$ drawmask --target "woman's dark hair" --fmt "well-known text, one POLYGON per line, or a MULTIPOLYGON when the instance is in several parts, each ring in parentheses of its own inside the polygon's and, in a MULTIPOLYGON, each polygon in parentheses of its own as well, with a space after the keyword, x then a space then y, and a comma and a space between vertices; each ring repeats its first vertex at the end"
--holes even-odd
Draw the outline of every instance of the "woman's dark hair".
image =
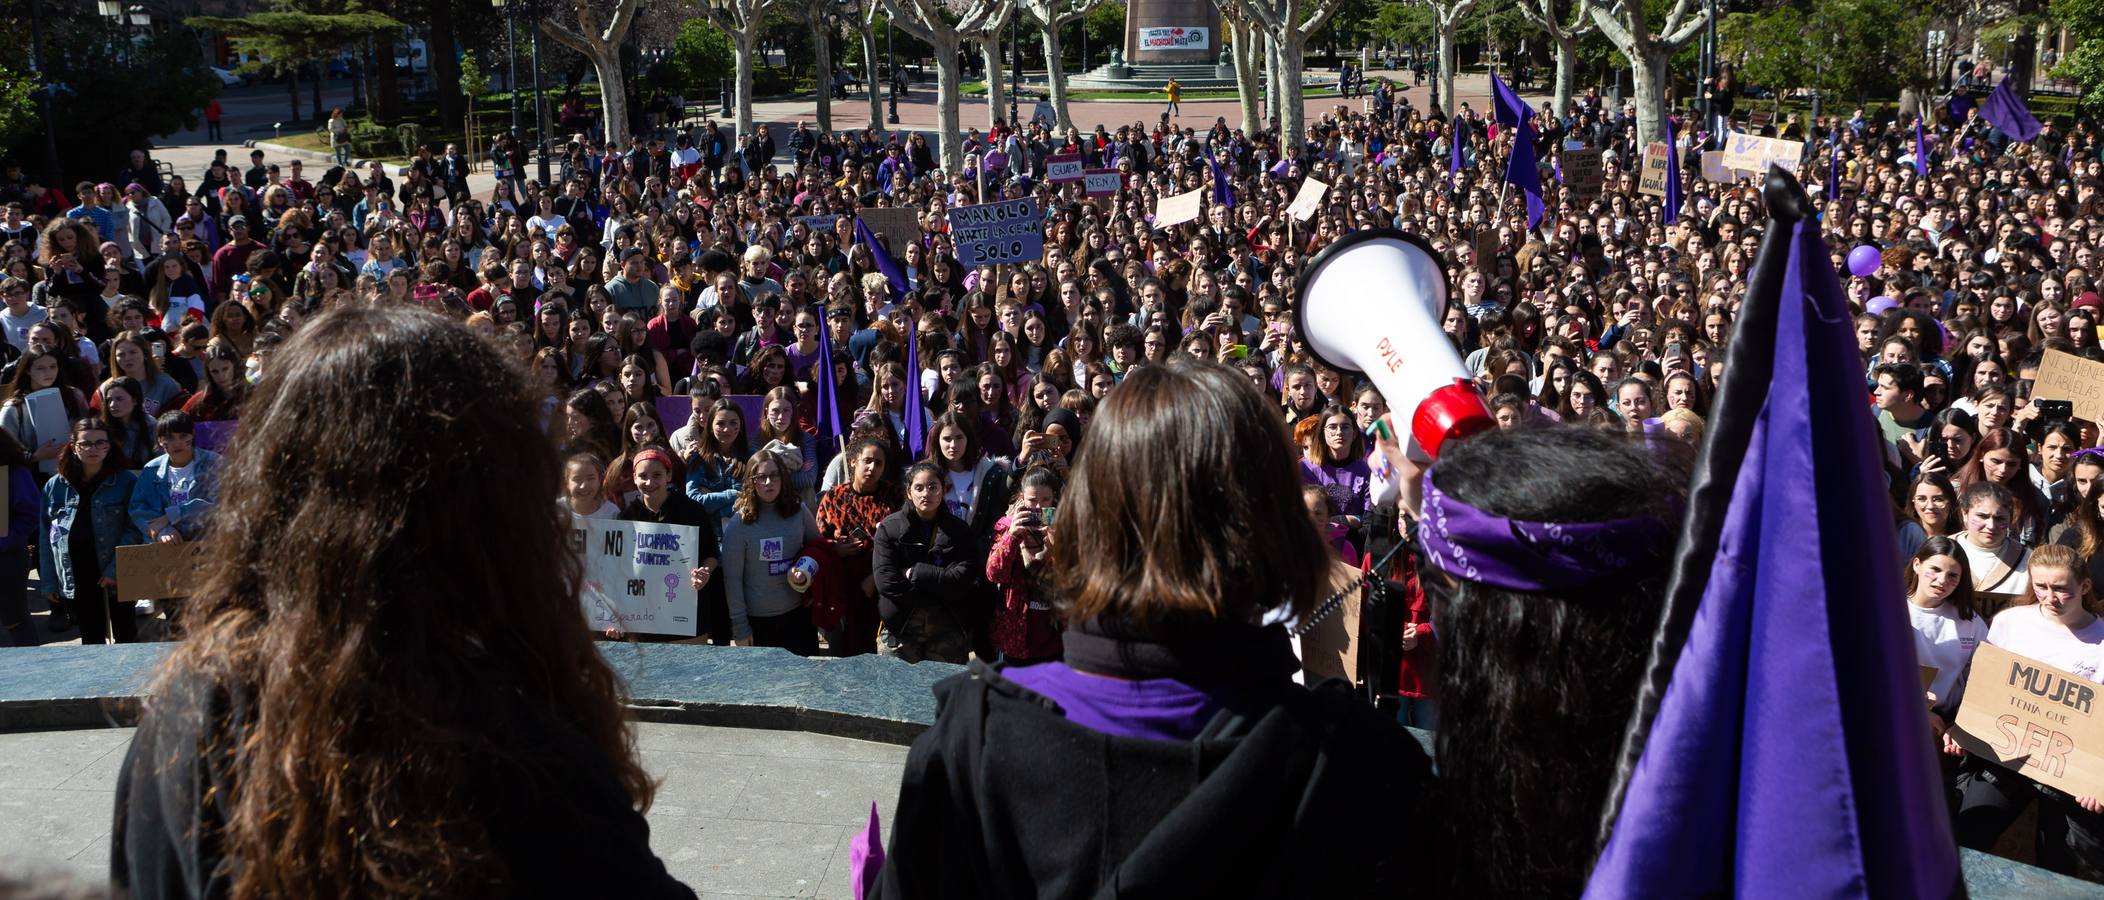
POLYGON ((776 467, 779 491, 776 499, 771 506, 778 516, 788 519, 795 519, 801 507, 801 492, 790 483, 790 471, 779 453, 763 450, 753 454, 745 463, 743 479, 738 494, 733 503, 733 512, 740 521, 748 525, 755 523, 762 507, 757 495, 754 477, 762 463, 772 464, 776 467))
POLYGON ((380 895, 439 897, 488 893, 509 876, 493 821, 461 812, 495 803, 490 794, 547 777, 548 751, 511 740, 529 720, 551 720, 604 758, 621 791, 637 809, 647 808, 655 789, 640 765, 620 701, 621 684, 578 621, 580 565, 565 516, 545 499, 560 487, 557 454, 538 432, 538 402, 524 370, 470 330, 435 313, 404 306, 345 306, 308 321, 253 397, 241 439, 225 461, 224 494, 213 515, 214 552, 206 556, 186 619, 187 636, 160 669, 147 718, 203 720, 215 726, 198 754, 222 762, 226 778, 213 800, 234 898, 380 895), (475 385, 473 391, 430 389, 435 385, 475 385))
POLYGON ((907 467, 901 481, 905 485, 910 485, 919 474, 928 474, 936 479, 938 483, 947 487, 947 474, 945 469, 935 462, 924 459, 907 467))
POLYGON ((1971 620, 1978 611, 1967 555, 1955 538, 1940 535, 1928 538, 1913 555, 1904 572, 1904 590, 1910 598, 1918 582, 1912 563, 1918 563, 1936 556, 1945 556, 1957 560, 1959 578, 1957 585, 1945 600, 1958 614, 1959 620, 1971 620))
POLYGON ((111 470, 122 467, 118 462, 117 427, 98 415, 84 417, 73 422, 68 441, 62 445, 56 464, 57 475, 85 493, 87 477, 84 463, 78 456, 75 442, 89 431, 100 431, 111 444, 104 458, 105 462, 97 478, 107 475, 111 470))
MULTIPOLYGON (((1524 593, 1451 578, 1429 569, 1425 576, 1434 621, 1441 623, 1441 702, 1448 709, 1469 711, 1442 722, 1437 736, 1444 788, 1448 892, 1456 896, 1574 896, 1581 893, 1595 852, 1595 830, 1658 618, 1672 553, 1660 546, 1650 563, 1639 563, 1580 593, 1524 593)), ((1648 516, 1676 525, 1688 474, 1685 457, 1660 455, 1619 435, 1585 428, 1494 430, 1446 445, 1430 477, 1451 498, 1495 515, 1538 522, 1593 522, 1648 516)))
POLYGON ((38 362, 47 357, 54 360, 58 370, 52 386, 58 387, 69 417, 78 418, 82 413, 73 390, 69 389, 70 383, 68 375, 70 364, 67 358, 61 351, 34 346, 23 352, 15 363, 15 373, 8 385, 8 403, 21 403, 28 394, 37 390, 32 384, 30 370, 38 362))
POLYGON ((623 439, 612 409, 602 394, 593 387, 584 387, 572 393, 565 404, 570 415, 583 415, 590 424, 584 439, 593 446, 575 449, 587 449, 604 459, 614 457, 623 445, 623 439))
POLYGON ((963 466, 968 469, 978 464, 982 455, 982 447, 975 418, 954 412, 939 416, 926 432, 927 437, 923 460, 947 470, 947 461, 942 458, 939 437, 944 429, 955 427, 965 436, 965 446, 961 459, 963 466))
POLYGON ((1068 621, 1098 620, 1107 628, 1139 638, 1172 639, 1218 625, 1254 625, 1277 606, 1305 615, 1328 576, 1326 548, 1300 504, 1297 460, 1274 400, 1259 394, 1247 378, 1229 368, 1185 358, 1138 368, 1101 405, 1080 448, 1055 527, 1052 570, 1068 621))
POLYGON ((155 421, 155 434, 182 434, 195 435, 195 419, 191 414, 180 409, 172 409, 162 413, 155 421))
POLYGON ((718 456, 729 456, 733 461, 741 463, 751 454, 748 423, 745 422, 743 408, 735 401, 728 398, 720 398, 711 403, 700 429, 692 436, 691 455, 713 462, 718 456), (734 442, 728 445, 720 444, 715 437, 713 424, 717 416, 727 412, 734 415, 739 423, 739 432, 734 442))
POLYGON ((1904 500, 1902 516, 1905 520, 1913 521, 1927 532, 1938 534, 1951 534, 1963 530, 1958 491, 1943 473, 1917 474, 1910 485, 1904 500), (1913 503, 1913 496, 1922 485, 1931 485, 1942 491, 1952 501, 1946 506, 1945 521, 1939 523, 1921 522, 1913 503))

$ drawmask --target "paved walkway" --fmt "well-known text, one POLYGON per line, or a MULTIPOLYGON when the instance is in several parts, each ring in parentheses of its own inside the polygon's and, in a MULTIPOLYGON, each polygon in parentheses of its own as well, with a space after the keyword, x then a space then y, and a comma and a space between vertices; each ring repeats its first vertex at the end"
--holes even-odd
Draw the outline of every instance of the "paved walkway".
MULTIPOLYGON (((661 783, 649 817, 653 849, 673 874, 705 897, 849 898, 849 840, 865 824, 872 799, 888 827, 907 748, 804 733, 644 723, 637 726, 644 767, 661 783)), ((131 728, 0 734, 0 869, 19 876, 51 874, 98 881, 108 877, 114 782, 131 737, 131 728)))

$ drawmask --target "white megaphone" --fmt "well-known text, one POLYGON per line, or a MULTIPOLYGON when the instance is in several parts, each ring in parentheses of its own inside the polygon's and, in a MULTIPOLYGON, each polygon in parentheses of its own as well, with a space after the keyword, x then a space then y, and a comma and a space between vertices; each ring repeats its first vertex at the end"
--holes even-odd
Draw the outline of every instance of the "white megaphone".
POLYGON ((1448 300, 1448 281, 1440 259, 1423 238, 1397 230, 1384 228, 1352 232, 1321 251, 1300 275, 1296 319, 1299 332, 1316 358, 1329 367, 1368 375, 1393 410, 1412 409, 1408 449, 1414 459, 1433 460, 1446 440, 1493 429, 1496 422, 1441 325, 1448 300))

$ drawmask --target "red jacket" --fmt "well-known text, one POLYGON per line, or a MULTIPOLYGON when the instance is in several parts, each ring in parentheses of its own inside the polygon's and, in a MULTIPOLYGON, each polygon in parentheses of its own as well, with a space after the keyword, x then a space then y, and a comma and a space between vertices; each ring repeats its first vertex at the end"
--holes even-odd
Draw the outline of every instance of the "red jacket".
POLYGON ((1397 691, 1400 696, 1418 699, 1436 699, 1437 692, 1439 656, 1436 635, 1429 617, 1428 601, 1420 585, 1415 559, 1408 558, 1399 564, 1401 577, 1390 581, 1391 593, 1406 604, 1405 623, 1416 623, 1418 642, 1412 650, 1398 651, 1397 691))

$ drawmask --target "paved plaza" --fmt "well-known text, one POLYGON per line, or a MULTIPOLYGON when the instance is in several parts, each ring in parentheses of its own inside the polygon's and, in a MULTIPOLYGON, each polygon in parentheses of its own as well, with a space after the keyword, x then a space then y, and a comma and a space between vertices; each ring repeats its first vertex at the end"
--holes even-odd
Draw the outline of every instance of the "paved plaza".
MULTIPOLYGON (((675 876, 705 897, 784 898, 849 898, 849 840, 865 823, 873 799, 888 828, 906 747, 796 732, 643 723, 637 725, 643 764, 660 785, 649 819, 652 848, 675 876)), ((108 729, 0 734, 0 870, 17 876, 50 873, 97 881, 108 878, 114 783, 133 730, 108 729)))

